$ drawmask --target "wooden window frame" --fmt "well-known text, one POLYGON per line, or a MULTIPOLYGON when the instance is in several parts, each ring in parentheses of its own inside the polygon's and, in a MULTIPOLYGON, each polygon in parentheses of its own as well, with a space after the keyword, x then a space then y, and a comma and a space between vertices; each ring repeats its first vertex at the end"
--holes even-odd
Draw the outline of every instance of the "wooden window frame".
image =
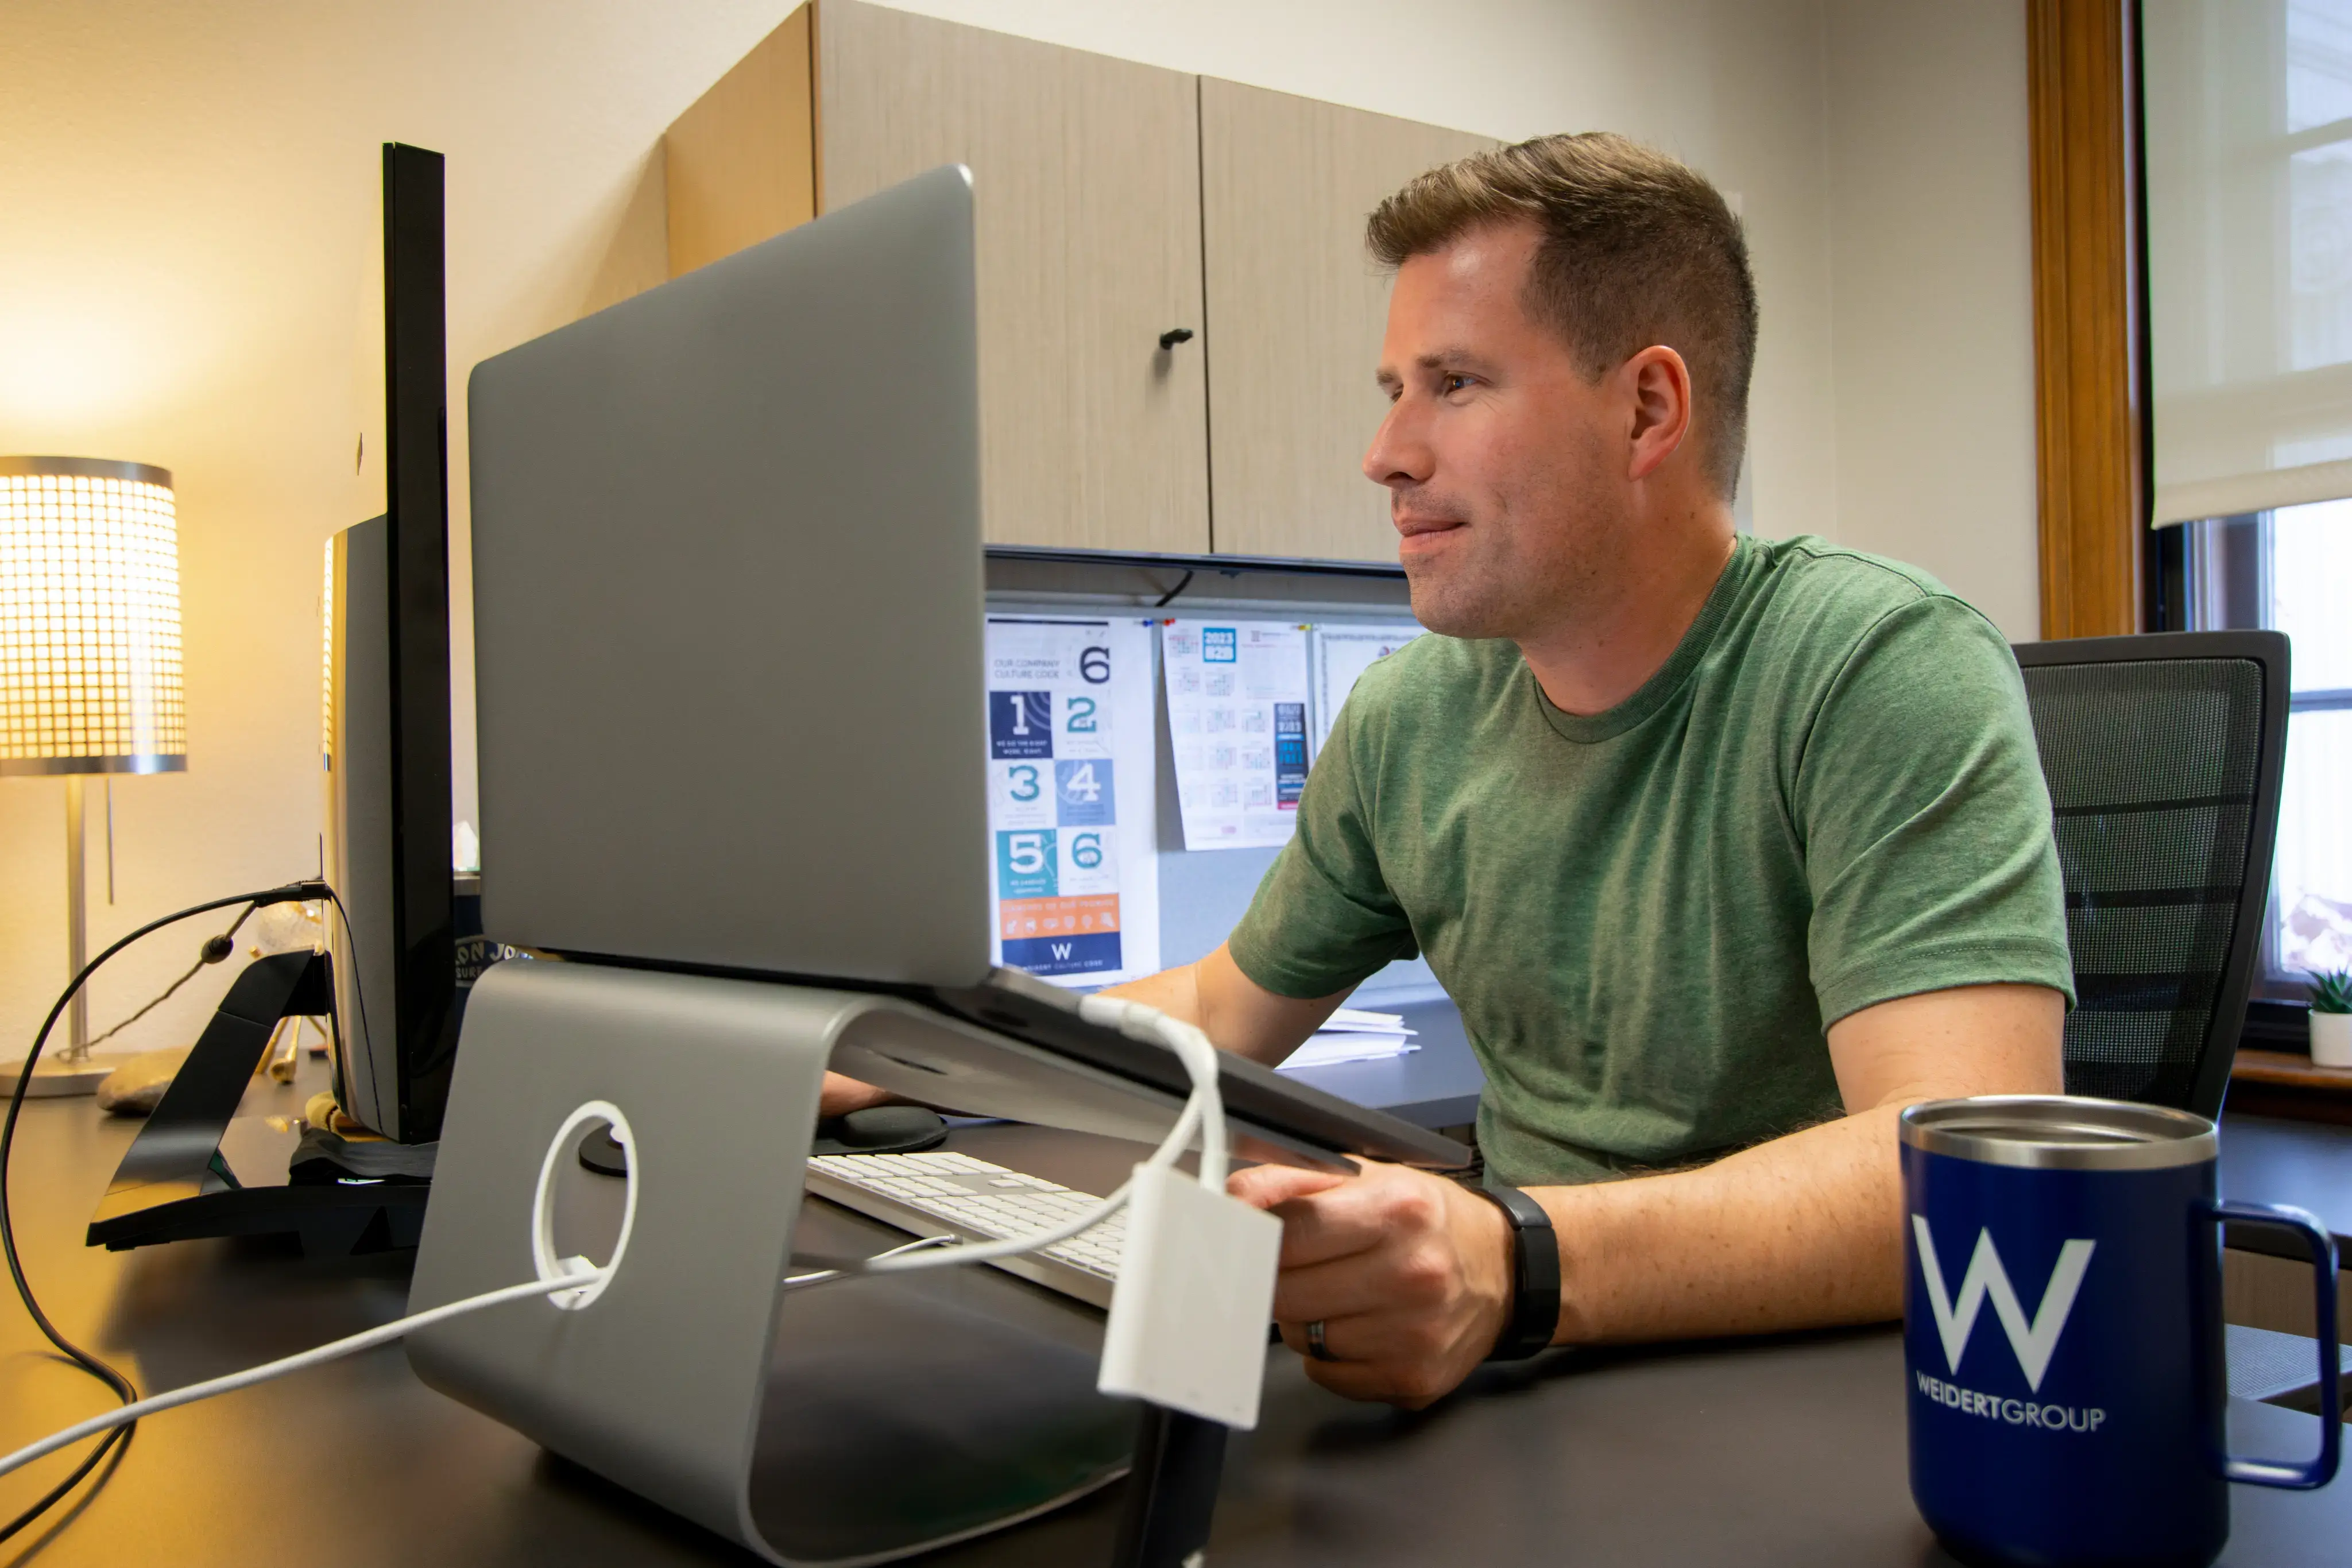
POLYGON ((2123 633, 2182 625, 2179 529, 2151 530, 2144 172, 2141 161, 2137 0, 2027 0, 2042 634, 2050 639, 2123 633))

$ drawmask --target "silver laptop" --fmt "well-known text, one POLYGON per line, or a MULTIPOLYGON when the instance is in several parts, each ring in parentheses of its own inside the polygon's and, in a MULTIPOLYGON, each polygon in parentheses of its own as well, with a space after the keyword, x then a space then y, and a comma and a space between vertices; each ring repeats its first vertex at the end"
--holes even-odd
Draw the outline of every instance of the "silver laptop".
MULTIPOLYGON (((971 175, 945 166, 480 363, 468 386, 485 932, 500 940, 589 959, 891 990, 1165 1092, 1184 1092, 1172 1054, 1079 1021, 1068 992, 991 965, 976 315, 971 175)), ((1459 1145, 1234 1059, 1224 1068, 1228 1112, 1296 1145, 1448 1166, 1467 1158, 1459 1145)))

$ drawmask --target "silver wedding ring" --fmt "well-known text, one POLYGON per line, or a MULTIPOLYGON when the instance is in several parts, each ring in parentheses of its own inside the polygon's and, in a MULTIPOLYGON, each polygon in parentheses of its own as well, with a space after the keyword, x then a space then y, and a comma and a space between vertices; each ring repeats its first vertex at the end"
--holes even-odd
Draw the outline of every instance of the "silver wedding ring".
POLYGON ((1339 1359, 1328 1351, 1326 1342, 1326 1322, 1322 1320, 1315 1320, 1306 1324, 1306 1337, 1308 1354, 1312 1358, 1322 1361, 1330 1362, 1339 1359))

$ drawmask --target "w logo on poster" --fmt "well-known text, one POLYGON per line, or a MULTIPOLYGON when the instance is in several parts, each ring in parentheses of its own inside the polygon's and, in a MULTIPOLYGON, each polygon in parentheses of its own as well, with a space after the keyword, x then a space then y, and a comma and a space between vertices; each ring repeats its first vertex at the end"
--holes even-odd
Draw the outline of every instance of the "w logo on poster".
POLYGON ((2037 1393, 2074 1303, 2096 1243, 2089 1239, 2064 1241, 2037 1308, 2030 1321, 1988 1229, 1980 1229, 1956 1299, 1948 1290, 1927 1218, 1915 1213, 1912 1219, 1917 1256, 1949 1373, 1956 1377, 1976 1322, 1988 1297, 2031 1388, 2037 1393))

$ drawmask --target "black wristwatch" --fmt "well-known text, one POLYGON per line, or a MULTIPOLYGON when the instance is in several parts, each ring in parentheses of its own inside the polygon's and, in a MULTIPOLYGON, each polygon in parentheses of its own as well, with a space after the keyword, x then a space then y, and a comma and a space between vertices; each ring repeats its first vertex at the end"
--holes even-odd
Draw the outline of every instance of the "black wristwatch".
POLYGON ((1513 1307, 1509 1320, 1486 1361, 1524 1360, 1550 1346, 1556 1332, 1561 1304, 1559 1260, 1557 1239, 1548 1214, 1535 1199, 1517 1188, 1490 1183, 1476 1189, 1502 1208, 1511 1227, 1513 1240, 1513 1307))

